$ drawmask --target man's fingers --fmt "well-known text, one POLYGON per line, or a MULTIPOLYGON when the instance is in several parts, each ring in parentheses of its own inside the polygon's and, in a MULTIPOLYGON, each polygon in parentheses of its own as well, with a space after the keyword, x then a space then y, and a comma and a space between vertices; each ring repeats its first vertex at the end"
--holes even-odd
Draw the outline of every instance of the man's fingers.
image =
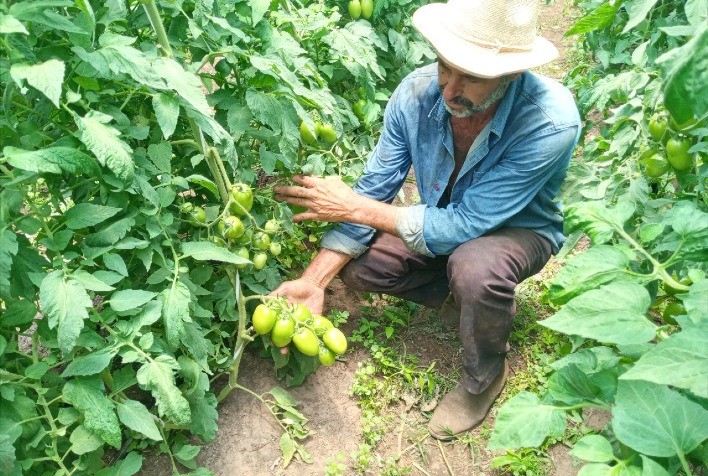
POLYGON ((320 178, 311 176, 299 175, 292 175, 292 181, 296 183, 304 186, 310 188, 317 186, 317 181, 321 180, 320 178))

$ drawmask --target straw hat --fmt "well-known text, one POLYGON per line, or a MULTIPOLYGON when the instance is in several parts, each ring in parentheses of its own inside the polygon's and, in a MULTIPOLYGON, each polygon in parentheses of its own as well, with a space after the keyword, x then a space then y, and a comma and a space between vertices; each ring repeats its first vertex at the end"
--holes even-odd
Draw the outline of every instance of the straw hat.
POLYGON ((479 77, 491 78, 522 71, 550 62, 558 56, 558 51, 551 42, 536 35, 538 11, 538 0, 449 0, 448 3, 433 3, 419 8, 413 15, 413 24, 432 45, 443 60, 460 70, 479 77))

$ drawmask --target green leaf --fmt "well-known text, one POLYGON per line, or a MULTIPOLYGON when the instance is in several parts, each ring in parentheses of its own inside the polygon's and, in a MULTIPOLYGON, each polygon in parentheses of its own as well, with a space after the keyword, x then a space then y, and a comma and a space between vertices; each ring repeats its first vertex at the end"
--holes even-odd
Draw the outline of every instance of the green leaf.
POLYGON ((32 322, 37 315, 38 309, 32 301, 24 300, 15 301, 9 299, 6 303, 6 309, 4 314, 0 320, 0 327, 4 327, 11 328, 32 322))
POLYGON ((92 301, 81 284, 75 279, 65 279, 64 273, 58 269, 45 276, 41 283, 39 295, 42 310, 48 319, 48 324, 50 329, 58 328, 57 333, 58 343, 63 353, 68 354, 73 349, 80 332, 84 325, 84 319, 88 318, 87 308, 92 307, 92 301))
POLYGON ((559 436, 564 433, 566 425, 565 415, 564 411, 552 406, 541 404, 537 396, 529 392, 520 392, 503 405, 499 410, 496 419, 493 432, 487 450, 509 449, 540 446, 548 436, 559 436))
POLYGON ((169 142, 165 141, 161 141, 160 143, 152 144, 148 147, 148 156, 150 160, 157 168, 162 173, 171 173, 172 148, 169 142))
POLYGON ((700 117, 708 110, 708 98, 704 92, 705 82, 704 74, 708 66, 708 26, 704 21, 692 39, 682 46, 668 51, 655 61, 660 65, 664 74, 664 104, 675 120, 680 124, 690 120, 695 116, 700 117))
POLYGON ((209 443, 215 439, 218 430, 217 421, 218 417, 216 396, 209 392, 205 393, 207 394, 197 397, 192 395, 189 399, 190 407, 192 418, 189 430, 196 435, 205 443, 209 443))
POLYGON ((120 208, 93 204, 89 203, 80 203, 70 208, 65 214, 67 220, 66 225, 73 230, 93 226, 110 218, 122 211, 120 208))
POLYGON ((621 4, 619 1, 614 3, 604 3, 597 8, 587 13, 566 32, 565 36, 588 33, 597 29, 601 29, 611 25, 621 4))
POLYGON ((16 459, 15 448, 10 440, 10 436, 5 434, 0 434, 0 473, 10 476, 18 476, 22 474, 19 464, 16 459))
POLYGON ((107 125, 111 120, 111 116, 95 111, 91 111, 83 118, 74 113, 74 119, 79 129, 79 138, 96 157, 103 166, 107 166, 118 178, 127 183, 132 182, 135 167, 132 156, 132 149, 120 137, 120 132, 116 129, 107 125))
POLYGON ((617 282, 607 285, 595 290, 589 291, 571 300, 558 313, 538 323, 544 326, 567 335, 575 335, 607 343, 624 344, 639 344, 650 341, 655 335, 656 326, 644 316, 651 304, 651 298, 645 288, 637 284, 617 282))
POLYGON ((10 67, 10 74, 12 78, 19 87, 23 87, 24 82, 42 92, 58 109, 60 106, 59 102, 61 98, 62 87, 65 71, 65 65, 63 61, 52 59, 42 63, 34 65, 14 64, 10 67))
POLYGON ((0 233, 0 297, 7 300, 10 296, 10 278, 13 261, 13 257, 18 253, 19 247, 15 233, 8 229, 3 229, 0 233))
POLYGON ((162 301, 162 315, 166 332, 167 342, 173 350, 179 345, 180 337, 184 331, 184 323, 190 320, 189 313, 190 293, 188 287, 180 281, 176 281, 170 288, 166 289, 161 293, 162 301))
POLYGON ((278 404, 283 407, 295 407, 299 405, 299 403, 291 394, 281 387, 273 387, 269 392, 275 399, 278 404))
POLYGON ((616 475, 615 467, 600 463, 594 463, 583 466, 579 471, 577 476, 619 476, 619 474, 616 475))
POLYGON ((568 405, 578 405, 584 402, 603 403, 603 393, 601 387, 591 380, 591 377, 587 375, 575 365, 567 365, 553 373, 549 379, 548 384, 548 390, 549 394, 555 401, 564 403, 568 405))
POLYGON ((98 378, 79 378, 68 381, 63 388, 62 395, 65 401, 77 408, 84 416, 84 425, 86 429, 102 438, 107 443, 116 448, 121 448, 121 430, 112 401, 106 397, 102 381, 98 378))
POLYGON ((186 242, 182 244, 183 257, 191 257, 197 260, 206 261, 219 261, 238 265, 239 264, 248 264, 252 262, 231 252, 213 243, 204 241, 205 242, 186 242))
POLYGON ((599 245, 588 249, 588 250, 569 259, 550 283, 549 291, 549 298, 553 303, 562 304, 587 291, 615 281, 632 281, 626 270, 630 262, 630 258, 625 251, 620 248, 607 245, 599 245))
POLYGON ((103 469, 96 473, 96 476, 132 476, 139 472, 143 463, 143 457, 135 452, 130 452, 124 459, 118 462, 115 466, 103 469))
POLYGON ((189 181, 197 184, 209 190, 216 197, 218 197, 218 190, 216 186, 213 181, 212 181, 206 177, 196 174, 194 174, 184 178, 189 181))
POLYGON ((280 448, 283 459, 283 467, 287 467, 291 461, 295 453, 295 444, 289 434, 286 432, 281 436, 280 441, 280 448))
POLYGON ((640 455, 642 460, 642 476, 669 476, 669 472, 662 466, 660 464, 644 455, 640 455))
POLYGON ((687 0, 684 9, 686 17, 691 25, 696 26, 700 25, 705 22, 708 18, 708 3, 703 0, 687 0))
POLYGON ((154 60, 153 67, 159 73, 169 89, 174 91, 197 111, 206 116, 211 116, 212 114, 202 87, 202 83, 195 74, 184 70, 181 64, 176 61, 169 58, 161 57, 154 60))
POLYGON ((72 276, 88 290, 92 291, 103 292, 109 292, 115 289, 114 287, 105 283, 105 282, 91 274, 83 270, 72 271, 72 276))
POLYGON ((598 435, 587 435, 577 441, 570 452, 571 455, 575 457, 586 461, 603 463, 613 461, 614 456, 611 444, 605 437, 598 435))
POLYGON ((184 445, 173 455, 182 460, 187 461, 193 460, 200 453, 201 447, 193 445, 184 445))
POLYGON ((22 23, 15 18, 14 16, 10 15, 0 14, 0 34, 22 33, 28 35, 29 33, 22 23))
POLYGON ((160 355, 152 361, 146 363, 138 370, 137 377, 138 382, 143 389, 150 390, 157 403, 159 414, 179 426, 185 426, 189 425, 191 418, 191 414, 189 404, 175 384, 173 372, 178 366, 174 359, 166 355, 160 355))
POLYGON ((708 437, 708 410, 668 387, 640 381, 620 380, 616 397, 616 404, 612 411, 613 418, 612 423, 613 430, 619 441, 639 452, 649 456, 664 457, 672 457, 680 453, 685 454, 690 452, 708 437))
POLYGON ((10 146, 3 148, 3 153, 13 167, 37 173, 46 173, 59 174, 63 172, 74 174, 99 175, 100 171, 96 162, 92 157, 77 150, 67 147, 53 147, 39 150, 31 151, 21 149, 10 146))
POLYGON ((132 215, 113 222, 109 225, 105 226, 95 233, 90 235, 86 238, 86 245, 91 246, 99 247, 106 246, 113 246, 118 241, 122 239, 132 227, 135 223, 135 219, 132 215))
POLYGON ((72 432, 68 440, 72 443, 71 451, 78 455, 89 453, 103 446, 104 444, 103 440, 95 434, 87 430, 83 425, 78 425, 72 432))
POLYGON ((125 312, 142 306, 153 299, 158 293, 141 290, 120 290, 113 293, 110 299, 111 308, 118 312, 125 312))
POLYGON ((128 271, 125 262, 121 256, 117 254, 109 253, 103 254, 104 265, 109 269, 118 273, 123 276, 128 277, 128 271))
POLYGON ((156 441, 162 441, 162 437, 155 423, 154 417, 146 407, 140 402, 133 400, 127 400, 116 405, 119 420, 127 427, 156 441))
POLYGON ((601 244, 610 240, 613 236, 615 232, 623 230, 624 223, 632 216, 635 210, 635 205, 631 202, 620 202, 613 208, 607 207, 603 202, 595 201, 592 202, 582 201, 567 207, 565 214, 566 218, 564 225, 566 234, 569 234, 576 230, 581 230, 588 234, 594 244, 601 244))
POLYGON ((97 374, 107 368, 115 353, 114 349, 104 348, 95 352, 76 358, 70 362, 64 371, 61 376, 65 378, 73 376, 88 376, 97 374))
POLYGON ((708 302, 708 278, 692 284, 687 295, 680 295, 683 299, 683 303, 687 311, 689 319, 696 324, 702 324, 708 321, 708 306, 706 306, 706 302, 708 302))
POLYGON ((648 13, 657 2, 659 0, 631 0, 623 4, 629 15, 629 19, 621 33, 626 33, 636 26, 645 19, 648 13))
POLYGON ((256 25, 263 17, 269 9, 270 5, 270 0, 254 0, 250 2, 251 7, 252 19, 252 25, 256 25))
POLYGON ((673 335, 662 341, 641 357, 631 369, 620 377, 623 380, 641 380, 686 389, 698 396, 704 398, 708 398, 708 344, 708 330, 704 327, 696 326, 673 335))
POLYGON ((173 96, 165 94, 155 94, 152 99, 152 104, 157 121, 163 133, 164 139, 169 139, 175 131, 179 116, 179 101, 173 96))

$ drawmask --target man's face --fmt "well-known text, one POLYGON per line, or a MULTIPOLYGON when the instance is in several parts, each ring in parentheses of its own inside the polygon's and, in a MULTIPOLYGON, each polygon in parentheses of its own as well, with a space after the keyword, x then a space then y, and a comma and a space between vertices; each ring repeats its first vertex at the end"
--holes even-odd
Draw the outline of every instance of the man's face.
POLYGON ((438 58, 438 76, 439 88, 445 102, 446 109, 455 117, 469 117, 487 110, 503 97, 509 84, 517 76, 511 75, 495 78, 481 78, 470 75, 454 68, 438 58))

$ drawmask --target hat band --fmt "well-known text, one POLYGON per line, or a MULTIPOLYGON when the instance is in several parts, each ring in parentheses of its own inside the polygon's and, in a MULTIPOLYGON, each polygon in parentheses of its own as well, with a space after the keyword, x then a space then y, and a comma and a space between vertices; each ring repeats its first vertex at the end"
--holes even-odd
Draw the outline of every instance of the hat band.
POLYGON ((534 47, 533 43, 524 45, 512 44, 507 44, 500 41, 493 42, 484 40, 472 35, 463 35, 463 32, 458 29, 451 28, 451 21, 444 21, 446 28, 453 34, 463 40, 491 50, 495 54, 506 52, 510 53, 515 52, 525 52, 532 51, 534 47))

